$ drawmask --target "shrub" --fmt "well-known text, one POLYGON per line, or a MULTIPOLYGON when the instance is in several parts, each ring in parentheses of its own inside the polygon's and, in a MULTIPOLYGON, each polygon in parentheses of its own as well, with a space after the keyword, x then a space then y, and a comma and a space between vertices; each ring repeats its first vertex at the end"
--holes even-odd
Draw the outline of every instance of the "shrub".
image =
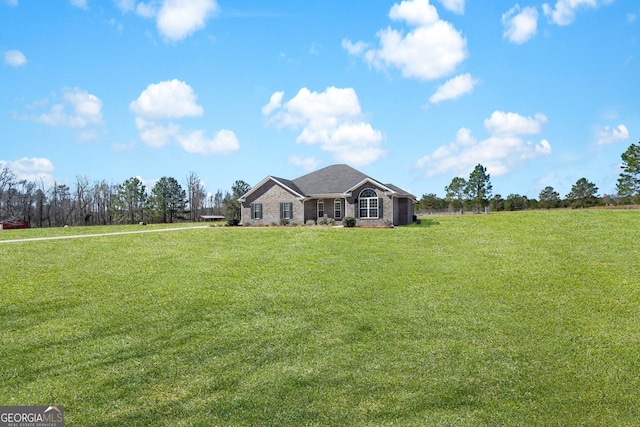
POLYGON ((240 221, 236 218, 228 218, 227 221, 227 225, 230 226, 238 226, 240 221))
POLYGON ((326 217, 325 217, 317 219, 317 224, 320 225, 326 225, 331 226, 335 225, 335 219, 326 217))
POLYGON ((346 217, 343 219, 343 223, 344 227, 348 227, 351 228, 356 226, 356 219, 352 217, 346 217))
POLYGON ((285 226, 289 225, 290 221, 289 219, 283 218, 280 220, 280 224, 281 226, 285 226))
POLYGON ((314 220, 310 219, 306 221, 305 225, 310 226, 315 226, 316 224, 316 222, 314 220))

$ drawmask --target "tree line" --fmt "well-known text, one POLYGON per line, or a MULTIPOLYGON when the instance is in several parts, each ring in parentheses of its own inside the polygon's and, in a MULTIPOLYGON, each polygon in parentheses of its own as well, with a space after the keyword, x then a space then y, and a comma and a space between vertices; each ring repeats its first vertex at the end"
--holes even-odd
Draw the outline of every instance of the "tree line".
MULTIPOLYGON (((0 220, 25 220, 33 227, 58 227, 68 225, 102 225, 147 222, 167 223, 179 221, 197 221, 201 215, 223 215, 229 224, 238 224, 240 220, 240 206, 238 199, 252 188, 242 180, 236 180, 229 191, 218 190, 213 194, 207 192, 202 181, 195 172, 189 172, 183 186, 173 177, 161 177, 149 191, 140 178, 132 177, 119 184, 109 184, 104 180, 91 182, 88 177, 78 176, 72 186, 55 183, 47 189, 43 181, 31 181, 19 178, 9 168, 0 168, 0 220)), ((640 204, 640 142, 630 146, 622 155, 622 169, 616 186, 617 194, 600 196, 596 185, 585 178, 580 178, 572 187, 570 192, 563 197, 549 185, 540 192, 537 199, 531 199, 519 194, 509 194, 505 199, 499 194, 494 195, 490 177, 484 165, 478 164, 470 174, 468 179, 456 176, 445 189, 445 197, 441 198, 432 193, 425 194, 420 198, 417 208, 418 213, 436 210, 481 211, 488 208, 494 211, 509 211, 529 209, 546 209, 566 207, 578 208, 602 205, 640 204)))
POLYGON ((563 197, 551 186, 545 187, 539 194, 537 199, 531 199, 526 196, 518 194, 510 194, 505 198, 499 194, 493 195, 490 177, 486 169, 482 164, 478 164, 470 174, 468 179, 461 177, 454 177, 450 184, 445 187, 445 197, 441 198, 433 193, 424 194, 418 202, 417 211, 424 212, 449 210, 463 213, 470 210, 479 212, 488 208, 492 211, 512 211, 530 209, 572 208, 583 208, 595 206, 640 204, 640 143, 631 145, 622 155, 622 171, 619 176, 616 188, 617 194, 600 196, 598 192, 598 187, 586 178, 580 178, 572 187, 570 192, 563 197))
POLYGON ((223 191, 219 189, 213 194, 207 192, 202 181, 195 172, 190 172, 184 182, 184 187, 175 178, 165 176, 159 179, 150 190, 138 177, 132 177, 119 184, 110 184, 103 180, 91 182, 89 178, 78 175, 72 186, 56 183, 47 188, 43 181, 31 181, 19 178, 7 166, 0 170, 0 220, 23 220, 29 222, 31 227, 53 227, 83 225, 133 224, 142 222, 169 223, 180 221, 197 221, 201 215, 217 215, 239 219, 240 211, 237 199, 251 188, 243 181, 236 181, 230 191, 223 191))

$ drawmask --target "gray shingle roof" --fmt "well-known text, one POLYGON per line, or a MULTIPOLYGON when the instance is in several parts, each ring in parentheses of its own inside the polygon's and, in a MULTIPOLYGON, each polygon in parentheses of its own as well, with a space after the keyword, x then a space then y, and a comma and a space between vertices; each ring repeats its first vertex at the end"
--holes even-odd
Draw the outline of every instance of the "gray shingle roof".
POLYGON ((305 195, 324 194, 340 194, 348 190, 355 185, 367 178, 371 178, 359 171, 345 164, 339 164, 326 167, 293 180, 293 184, 305 195))
POLYGON ((262 185, 262 183, 270 179, 274 180, 285 186, 294 192, 301 196, 307 197, 335 195, 336 197, 349 191, 358 184, 367 179, 395 192, 400 196, 415 199, 415 196, 396 186, 391 184, 384 184, 353 168, 345 164, 340 164, 326 167, 292 180, 271 176, 267 177, 263 181, 240 198, 240 201, 244 199, 262 185))
POLYGON ((293 181, 286 179, 272 176, 272 178, 276 180, 289 188, 294 191, 300 194, 300 195, 304 195, 304 193, 293 181))
POLYGON ((402 196, 415 197, 414 195, 404 190, 403 189, 392 184, 385 184, 385 186, 391 189, 396 192, 400 195, 402 196))

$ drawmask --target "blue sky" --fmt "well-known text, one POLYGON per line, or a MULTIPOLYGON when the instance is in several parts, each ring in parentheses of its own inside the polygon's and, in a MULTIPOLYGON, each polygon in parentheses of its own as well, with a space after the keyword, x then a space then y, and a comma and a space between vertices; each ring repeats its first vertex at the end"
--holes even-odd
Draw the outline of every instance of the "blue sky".
POLYGON ((163 175, 184 183, 189 172, 195 172, 210 192, 229 189, 237 178, 254 185, 268 175, 292 179, 330 164, 346 163, 379 180, 398 185, 419 196, 432 192, 444 197, 444 188, 456 176, 467 177, 477 163, 485 165, 491 176, 494 194, 519 193, 535 199, 545 186, 551 185, 564 197, 579 178, 585 177, 599 187, 600 194, 614 193, 623 151, 640 139, 640 3, 634 0, 526 0, 522 1, 430 0, 346 2, 342 1, 106 0, 0 0, 0 139, 0 167, 8 167, 21 178, 73 186, 77 176, 117 184, 137 175, 150 187, 163 175))

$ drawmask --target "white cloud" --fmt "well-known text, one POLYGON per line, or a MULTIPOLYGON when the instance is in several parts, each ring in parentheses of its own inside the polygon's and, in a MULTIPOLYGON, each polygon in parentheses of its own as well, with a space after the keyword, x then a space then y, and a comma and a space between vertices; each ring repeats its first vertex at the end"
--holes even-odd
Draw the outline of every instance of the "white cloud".
POLYGON ((6 0, 7 5, 8 5, 13 7, 18 5, 18 0, 6 0))
POLYGON ((313 157, 303 158, 299 156, 291 155, 293 156, 289 156, 288 161, 291 164, 297 167, 302 169, 302 170, 310 172, 316 170, 322 163, 322 161, 318 160, 313 157))
POLYGON ((436 9, 426 0, 405 0, 398 4, 394 4, 390 10, 389 17, 396 21, 404 21, 413 28, 408 33, 388 27, 379 31, 377 35, 380 41, 380 48, 367 49, 362 42, 353 43, 347 40, 343 41, 342 45, 350 54, 363 55, 365 61, 377 68, 383 70, 393 67, 399 69, 405 78, 414 78, 422 80, 431 80, 443 77, 453 73, 459 64, 467 58, 466 40, 450 23, 440 19, 436 9))
POLYGON ((633 22, 637 19, 637 14, 635 13, 628 13, 627 16, 627 21, 629 24, 633 22))
POLYGON ((25 157, 14 161, 10 161, 0 160, 0 169, 8 168, 16 177, 19 180, 26 180, 30 182, 43 183, 47 187, 51 186, 55 181, 54 172, 55 168, 50 160, 46 158, 29 158, 25 157))
POLYGON ((404 0, 399 4, 394 4, 391 8, 389 14, 390 19, 400 21, 404 20, 410 25, 419 27, 422 26, 429 26, 437 22, 439 18, 436 8, 428 2, 430 0, 404 0))
POLYGON ((430 102, 434 104, 446 100, 456 99, 464 95, 472 92, 474 87, 478 83, 478 79, 474 79, 469 73, 465 74, 459 75, 449 80, 439 87, 433 95, 429 99, 430 102))
POLYGON ((157 6, 153 1, 148 3, 138 3, 135 9, 137 15, 143 18, 151 19, 155 17, 157 12, 156 8, 157 6))
POLYGON ((155 84, 150 84, 140 95, 135 101, 131 102, 129 108, 139 116, 150 119, 167 118, 178 118, 190 116, 202 116, 203 112, 203 108, 196 103, 197 97, 191 87, 184 82, 175 79, 170 81, 165 81, 155 84))
POLYGON ((15 50, 9 50, 5 52, 4 59, 5 64, 14 67, 24 66, 27 62, 25 55, 21 51, 15 50))
POLYGON ((208 139, 203 130, 197 130, 178 134, 176 138, 178 142, 184 150, 190 153, 210 155, 219 154, 228 154, 239 149, 239 142, 233 131, 223 129, 216 133, 213 139, 208 139))
POLYGON ((611 144, 627 140, 629 137, 629 132, 627 128, 624 124, 620 124, 615 128, 610 128, 609 126, 605 126, 597 135, 597 144, 602 145, 611 144))
POLYGON ((134 0, 114 0, 114 2, 119 9, 123 12, 129 12, 134 10, 136 5, 136 1, 134 0))
POLYGON ((524 43, 534 37, 537 31, 538 13, 536 7, 526 7, 523 9, 517 4, 507 12, 502 15, 502 23, 504 27, 503 37, 513 43, 520 44, 524 43))
MULTIPOLYGON (((92 125, 99 125, 103 124, 102 110, 102 101, 94 95, 89 93, 85 90, 77 88, 69 89, 68 88, 63 91, 61 102, 52 105, 49 111, 38 115, 32 115, 22 116, 23 119, 31 120, 51 126, 59 126, 75 128, 85 128, 92 125)), ((39 108, 48 105, 48 99, 36 102, 33 108, 39 108)))
POLYGON ((354 55, 359 55, 363 53, 369 46, 368 44, 362 41, 357 41, 359 42, 354 43, 347 39, 343 39, 341 45, 349 54, 354 55))
POLYGON ((205 155, 218 154, 227 154, 239 149, 239 143, 235 134, 229 130, 221 130, 211 139, 207 138, 204 130, 183 130, 179 124, 171 122, 172 119, 178 119, 186 117, 201 117, 204 113, 203 107, 197 104, 197 96, 191 87, 186 83, 175 79, 170 81, 163 81, 159 83, 148 85, 138 98, 130 103, 129 107, 136 115, 136 126, 140 139, 148 146, 152 148, 160 148, 175 143, 181 146, 186 152, 205 155))
POLYGON ((218 12, 219 8, 215 0, 165 0, 157 14, 157 28, 164 38, 171 41, 179 41, 191 35, 195 32, 204 28, 207 19, 218 12))
POLYGON ((70 4, 76 7, 83 9, 88 9, 87 5, 86 0, 70 0, 70 4))
MULTIPOLYGON (((537 144, 523 139, 516 135, 524 133, 540 133, 540 128, 536 132, 528 119, 514 113, 501 113, 506 117, 512 119, 507 121, 495 120, 499 117, 494 113, 491 118, 485 120, 485 126, 490 132, 493 130, 499 133, 492 133, 487 139, 479 140, 473 137, 469 129, 463 128, 458 131, 454 141, 448 145, 441 146, 432 153, 419 159, 415 165, 417 169, 427 169, 426 176, 433 176, 447 174, 465 175, 479 163, 483 164, 491 175, 498 176, 507 174, 521 164, 533 159, 546 156, 551 153, 551 144, 544 138, 537 144), (496 126, 491 126, 495 122, 501 122, 496 126)), ((545 116, 538 114, 539 119, 545 116)))
POLYGON ((542 124, 547 122, 547 117, 541 113, 536 114, 534 118, 522 116, 516 113, 507 113, 500 111, 494 111, 490 118, 485 119, 484 124, 487 131, 493 135, 500 136, 514 136, 524 134, 535 134, 540 133, 542 124))
POLYGON ((548 4, 546 3, 542 5, 543 11, 550 21, 558 25, 566 26, 570 24, 574 21, 576 12, 583 9, 596 8, 602 5, 612 4, 613 0, 557 0, 555 5, 553 8, 548 4))
POLYGON ((158 31, 165 41, 170 42, 175 42, 180 41, 192 35, 196 32, 205 28, 207 20, 216 15, 220 9, 216 0, 150 0, 146 2, 136 2, 136 0, 114 0, 118 8, 125 13, 132 12, 141 17, 147 19, 155 19, 158 31))
POLYGON ((452 12, 459 14, 464 14, 465 0, 438 0, 446 9, 452 12))
POLYGON ((383 136, 382 132, 373 128, 363 117, 357 95, 352 88, 341 88, 329 87, 323 92, 312 92, 303 87, 291 100, 281 104, 282 96, 279 91, 273 95, 269 103, 262 109, 269 118, 269 123, 281 128, 287 128, 301 131, 295 142, 311 145, 319 145, 321 150, 331 153, 336 161, 349 163, 355 165, 367 165, 377 160, 386 153, 380 146, 383 136))
POLYGON ((96 140, 99 138, 99 134, 97 130, 92 128, 92 129, 83 130, 77 134, 77 140, 83 142, 87 142, 91 141, 96 140))
POLYGON ((167 145, 176 138, 180 131, 180 127, 177 125, 169 122, 167 125, 159 124, 153 121, 148 121, 141 118, 137 117, 135 121, 140 139, 148 146, 152 148, 160 148, 167 145))
POLYGON ((279 92, 275 92, 272 96, 271 95, 270 102, 262 108, 262 114, 265 115, 270 115, 271 113, 272 112, 281 107, 282 99, 284 94, 283 90, 279 92))

